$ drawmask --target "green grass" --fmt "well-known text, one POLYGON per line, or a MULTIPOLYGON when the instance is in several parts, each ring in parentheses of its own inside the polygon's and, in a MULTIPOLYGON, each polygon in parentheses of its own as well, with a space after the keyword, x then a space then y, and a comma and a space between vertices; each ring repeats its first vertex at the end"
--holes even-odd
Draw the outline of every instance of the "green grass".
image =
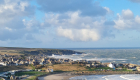
POLYGON ((106 67, 98 67, 100 68, 95 68, 95 70, 100 69, 109 70, 107 69, 112 70, 114 69, 107 67, 106 67))
POLYGON ((102 69, 103 70, 109 70, 107 69, 114 71, 131 71, 133 70, 129 70, 126 68, 124 68, 120 70, 115 70, 111 68, 107 67, 105 67, 93 68, 86 67, 87 70, 88 68, 88 71, 93 71, 102 69))
POLYGON ((95 70, 95 68, 91 68, 87 67, 85 68, 89 70, 87 71, 91 71, 95 70))
POLYGON ((30 78, 24 79, 27 80, 36 80, 37 77, 43 75, 48 74, 46 73, 40 73, 42 74, 38 74, 28 77, 30 78))
POLYGON ((33 71, 29 71, 25 72, 19 72, 15 73, 15 76, 19 76, 26 75, 42 75, 47 73, 45 72, 33 71))
POLYGON ((16 76, 29 75, 31 76, 26 79, 27 80, 34 80, 39 76, 47 74, 47 72, 43 72, 35 71, 27 71, 25 72, 19 72, 15 73, 15 77, 16 76))
POLYGON ((107 67, 105 67, 93 68, 86 67, 87 70, 88 68, 88 71, 101 70, 99 69, 109 70, 107 69, 112 70, 114 69, 107 67))
POLYGON ((55 70, 57 71, 53 71, 56 72, 66 72, 61 70, 55 70))
POLYGON ((126 69, 128 68, 124 68, 120 70, 115 70, 118 71, 133 71, 131 70, 126 69))
POLYGON ((31 63, 30 67, 31 66, 34 71, 35 69, 35 68, 31 63))

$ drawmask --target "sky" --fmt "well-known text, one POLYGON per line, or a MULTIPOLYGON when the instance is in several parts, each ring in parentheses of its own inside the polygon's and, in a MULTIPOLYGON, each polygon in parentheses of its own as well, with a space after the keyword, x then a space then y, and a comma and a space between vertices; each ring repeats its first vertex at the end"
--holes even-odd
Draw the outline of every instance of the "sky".
POLYGON ((16 47, 39 48, 87 48, 120 47, 140 47, 139 42, 140 44, 140 0, 0 0, 0 46, 3 47, 16 47))

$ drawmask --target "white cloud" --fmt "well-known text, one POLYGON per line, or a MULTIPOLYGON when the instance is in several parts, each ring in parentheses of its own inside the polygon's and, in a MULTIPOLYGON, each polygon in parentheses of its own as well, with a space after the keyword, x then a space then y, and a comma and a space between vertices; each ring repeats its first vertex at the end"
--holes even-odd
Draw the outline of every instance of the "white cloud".
POLYGON ((112 11, 107 7, 104 7, 104 9, 106 9, 108 14, 112 14, 114 12, 112 11))
POLYGON ((140 16, 136 16, 135 21, 140 24, 140 16))
POLYGON ((122 10, 122 17, 125 19, 133 19, 134 17, 133 12, 131 10, 127 9, 128 10, 122 10))
POLYGON ((60 0, 62 1, 54 0, 37 0, 37 2, 40 6, 40 10, 41 10, 47 13, 49 12, 58 13, 64 13, 70 11, 74 12, 78 10, 82 12, 81 15, 84 16, 105 16, 107 12, 108 11, 97 3, 92 1, 94 0, 60 0))
POLYGON ((134 17, 133 12, 131 10, 127 9, 128 10, 122 10, 122 14, 120 16, 119 12, 117 15, 118 17, 115 21, 114 19, 115 24, 114 27, 118 29, 134 29, 138 28, 139 24, 138 26, 140 19, 140 17, 138 16, 134 17))
POLYGON ((23 22, 22 19, 26 17, 26 18, 30 16, 30 17, 34 15, 34 7, 33 7, 29 4, 29 0, 1 0, 0 3, 1 1, 0 6, 0 40, 4 41, 7 40, 15 40, 21 38, 25 36, 25 34, 29 33, 29 32, 26 28, 26 27, 23 22))
POLYGON ((7 30, 12 31, 12 29, 7 27, 4 28, 7 30))
POLYGON ((74 41, 90 41, 88 40, 96 41, 100 39, 100 35, 98 33, 95 29, 64 29, 60 27, 57 29, 57 32, 59 36, 63 36, 70 39, 74 41))
POLYGON ((8 22, 10 22, 10 21, 15 19, 16 18, 25 17, 26 16, 30 16, 34 14, 34 8, 27 3, 29 3, 28 0, 13 0, 15 1, 11 0, 3 0, 4 3, 2 4, 0 4, 0 18, 1 16, 0 21, 0 25, 5 24, 8 22))
MULTIPOLYGON (((56 14, 50 13, 46 14, 45 22, 43 23, 42 23, 44 27, 46 27, 50 26, 54 28, 56 28, 56 32, 58 35, 59 36, 67 38, 73 41, 96 41, 102 38, 106 37, 110 37, 111 33, 109 33, 110 29, 110 27, 113 27, 111 26, 103 24, 107 21, 105 17, 94 17, 84 16, 80 16, 81 12, 80 11, 76 11, 74 12, 67 12, 63 14, 56 14)), ((108 24, 110 24, 109 22, 108 24)))
POLYGON ((29 6, 28 2, 22 2, 21 1, 20 6, 21 11, 25 11, 25 7, 28 7, 29 6))

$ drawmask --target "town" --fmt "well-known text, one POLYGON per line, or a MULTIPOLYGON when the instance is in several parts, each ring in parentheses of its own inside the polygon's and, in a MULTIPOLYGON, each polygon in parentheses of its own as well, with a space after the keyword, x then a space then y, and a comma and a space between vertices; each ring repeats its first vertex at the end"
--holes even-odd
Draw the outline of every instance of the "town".
MULTIPOLYGON (((38 71, 53 72, 53 68, 49 68, 47 67, 47 69, 46 70, 42 70, 41 67, 42 65, 42 67, 55 65, 56 64, 63 64, 76 65, 74 64, 79 65, 85 67, 85 68, 90 70, 91 71, 119 71, 123 70, 124 72, 124 70, 135 71, 140 71, 140 67, 139 65, 127 63, 128 64, 116 63, 103 63, 99 61, 92 61, 82 60, 78 60, 74 61, 70 59, 64 59, 60 58, 60 59, 48 57, 48 55, 41 54, 37 55, 27 56, 26 57, 22 55, 11 55, 3 54, 5 55, 0 55, 0 67, 9 66, 27 66, 31 65, 35 67, 32 69, 27 69, 23 70, 23 69, 18 70, 14 70, 8 71, 7 72, 0 75, 0 76, 3 80, 5 79, 9 79, 7 78, 13 79, 13 78, 12 74, 13 76, 16 72, 27 71, 38 71), (10 72, 10 76, 8 75, 10 72)), ((18 77, 16 77, 17 80, 20 78, 18 77)))

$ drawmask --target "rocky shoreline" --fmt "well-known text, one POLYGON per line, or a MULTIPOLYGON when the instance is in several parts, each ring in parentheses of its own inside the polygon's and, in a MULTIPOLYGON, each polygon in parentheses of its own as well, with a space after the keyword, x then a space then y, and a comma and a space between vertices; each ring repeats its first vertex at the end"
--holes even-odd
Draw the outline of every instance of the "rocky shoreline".
POLYGON ((89 71, 85 72, 72 72, 71 75, 107 75, 120 74, 140 74, 140 71, 106 71, 108 72, 102 71, 89 71))

